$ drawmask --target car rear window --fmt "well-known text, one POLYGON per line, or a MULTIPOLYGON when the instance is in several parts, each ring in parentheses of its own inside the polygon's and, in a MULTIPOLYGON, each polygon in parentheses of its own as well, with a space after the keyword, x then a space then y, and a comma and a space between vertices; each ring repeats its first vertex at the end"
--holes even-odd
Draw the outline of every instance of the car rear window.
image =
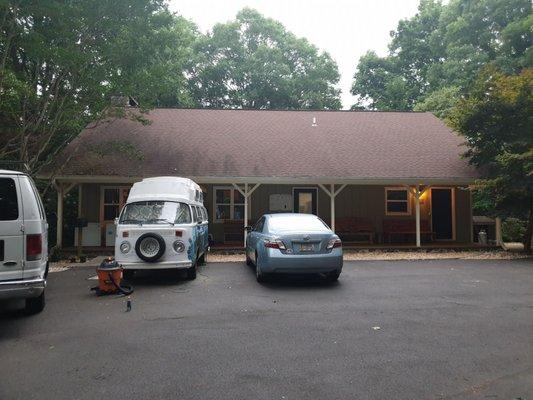
POLYGON ((325 231, 329 229, 322 220, 315 216, 309 215, 304 216, 300 215, 296 216, 271 217, 268 222, 268 226, 271 231, 280 232, 316 231, 325 231))
POLYGON ((4 221, 17 220, 19 216, 18 204, 16 187, 15 182, 12 178, 0 178, 0 221, 4 221))

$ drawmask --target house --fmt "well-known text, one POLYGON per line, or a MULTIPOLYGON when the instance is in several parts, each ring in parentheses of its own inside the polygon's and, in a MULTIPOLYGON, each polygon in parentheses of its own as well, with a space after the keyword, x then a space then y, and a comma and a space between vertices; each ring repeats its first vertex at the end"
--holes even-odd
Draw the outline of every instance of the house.
POLYGON ((210 219, 210 229, 218 245, 243 245, 243 226, 252 224, 264 213, 288 211, 315 213, 331 226, 345 242, 389 245, 400 243, 420 246, 425 243, 472 244, 472 202, 469 187, 479 175, 461 155, 465 150, 462 139, 432 114, 419 112, 307 111, 189 109, 153 109, 145 117, 151 122, 145 125, 127 118, 105 120, 87 128, 67 146, 44 176, 52 179, 58 191, 58 241, 62 242, 63 196, 76 187, 80 195, 79 216, 89 221, 82 234, 83 246, 111 246, 114 242, 114 219, 118 216, 132 183, 145 177, 171 175, 189 177, 201 185, 210 219))

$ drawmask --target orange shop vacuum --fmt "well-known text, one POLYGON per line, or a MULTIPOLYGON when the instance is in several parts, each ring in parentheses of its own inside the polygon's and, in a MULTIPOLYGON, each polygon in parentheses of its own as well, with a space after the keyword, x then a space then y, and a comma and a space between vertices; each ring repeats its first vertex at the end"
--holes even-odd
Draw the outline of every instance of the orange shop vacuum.
POLYGON ((133 290, 131 286, 121 285, 123 274, 122 268, 117 261, 110 257, 104 260, 97 268, 98 286, 91 288, 91 290, 94 290, 98 296, 114 294, 118 294, 129 295, 133 293, 133 290))

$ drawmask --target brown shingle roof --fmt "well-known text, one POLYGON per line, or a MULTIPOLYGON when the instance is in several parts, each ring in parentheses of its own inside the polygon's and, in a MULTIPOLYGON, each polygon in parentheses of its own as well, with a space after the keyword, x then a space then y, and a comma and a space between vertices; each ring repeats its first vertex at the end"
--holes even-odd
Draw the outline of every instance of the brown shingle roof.
POLYGON ((466 181, 476 177, 476 173, 460 155, 466 149, 461 146, 463 140, 430 113, 400 112, 282 111, 192 109, 153 109, 147 116, 152 122, 149 126, 125 119, 114 120, 83 131, 63 152, 57 160, 69 160, 58 175, 106 175, 139 177, 161 175, 174 175, 196 177, 226 177, 339 178, 356 180, 429 178, 437 180, 466 181))

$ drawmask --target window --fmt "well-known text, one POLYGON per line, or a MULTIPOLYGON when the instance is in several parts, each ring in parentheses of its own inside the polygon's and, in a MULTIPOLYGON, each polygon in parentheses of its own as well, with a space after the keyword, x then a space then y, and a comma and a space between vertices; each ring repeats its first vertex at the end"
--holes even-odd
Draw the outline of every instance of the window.
POLYGON ((167 223, 186 224, 191 223, 191 216, 189 206, 184 203, 157 201, 146 201, 144 202, 137 202, 126 205, 120 219, 120 223, 127 224, 146 223, 163 224, 167 223))
POLYGON ((263 218, 262 218, 258 221, 253 229, 254 231, 262 233, 263 231, 265 220, 264 216, 263 218))
POLYGON ((409 215, 411 214, 409 197, 409 193, 407 188, 385 188, 386 200, 386 215, 409 215))
POLYGON ((311 214, 305 214, 296 216, 292 215, 282 216, 275 216, 269 219, 268 226, 270 232, 321 232, 329 231, 329 229, 321 219, 311 214))
POLYGON ((102 221, 111 221, 118 217, 121 209, 125 203, 127 199, 129 192, 130 188, 110 187, 102 187, 102 221))
POLYGON ((223 187, 214 188, 214 199, 215 221, 232 220, 244 220, 244 196, 236 189, 223 187))
POLYGON ((12 178, 0 178, 0 221, 4 221, 17 220, 19 215, 17 195, 16 187, 15 182, 12 178))

